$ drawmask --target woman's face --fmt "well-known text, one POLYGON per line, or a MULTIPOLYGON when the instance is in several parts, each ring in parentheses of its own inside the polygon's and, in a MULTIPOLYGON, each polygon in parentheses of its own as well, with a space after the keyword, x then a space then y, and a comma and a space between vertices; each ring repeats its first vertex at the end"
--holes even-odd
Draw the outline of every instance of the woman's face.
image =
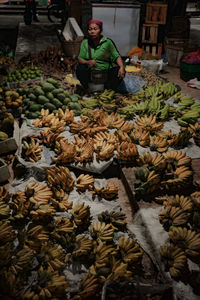
POLYGON ((100 27, 96 24, 94 23, 93 23, 89 25, 88 32, 89 36, 93 39, 95 39, 99 37, 100 37, 101 31, 100 27))

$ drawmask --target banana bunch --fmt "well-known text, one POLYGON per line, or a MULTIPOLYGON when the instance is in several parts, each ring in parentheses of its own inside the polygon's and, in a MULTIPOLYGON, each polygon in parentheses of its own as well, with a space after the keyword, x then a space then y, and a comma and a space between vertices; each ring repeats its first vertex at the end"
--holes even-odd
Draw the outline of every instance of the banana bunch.
POLYGON ((26 247, 16 253, 16 255, 12 258, 13 262, 11 262, 10 271, 17 275, 20 272, 25 272, 29 270, 32 266, 34 257, 34 251, 29 248, 26 247))
POLYGON ((14 240, 16 236, 16 234, 14 232, 13 228, 8 221, 0 221, 0 245, 6 244, 6 243, 14 241, 14 240))
POLYGON ((135 116, 136 112, 136 108, 135 104, 129 104, 131 105, 126 105, 128 106, 118 108, 117 112, 121 115, 125 116, 127 118, 131 119, 135 116))
POLYGON ((164 228, 167 230, 172 226, 182 226, 186 225, 189 219, 190 215, 191 214, 186 211, 185 211, 179 207, 169 206, 167 206, 167 207, 159 212, 159 219, 164 228))
POLYGON ((123 142, 128 142, 128 143, 132 141, 131 138, 128 133, 123 131, 120 129, 115 132, 115 133, 120 143, 123 142))
POLYGON ((6 186, 0 186, 0 196, 1 200, 5 200, 6 202, 10 200, 10 195, 7 190, 6 186))
POLYGON ((124 263, 120 260, 116 260, 113 256, 112 258, 112 266, 111 273, 107 276, 108 277, 103 279, 107 280, 118 281, 120 282, 124 280, 132 280, 132 272, 128 270, 128 264, 124 263))
POLYGON ((113 240, 114 230, 112 226, 112 224, 101 223, 100 221, 96 221, 98 222, 94 222, 90 228, 90 232, 93 239, 98 241, 107 242, 112 242, 113 240))
POLYGON ((100 189, 94 188, 92 192, 93 193, 99 195, 101 196, 99 197, 105 198, 103 199, 110 200, 116 198, 118 194, 118 187, 112 183, 107 183, 105 187, 100 189))
POLYGON ((50 186, 54 186, 58 189, 62 189, 66 192, 68 192, 72 190, 74 185, 74 180, 71 175, 69 169, 66 167, 61 166, 59 167, 54 167, 46 169, 48 183, 50 186))
POLYGON ((23 192, 19 191, 12 195, 12 200, 9 204, 9 205, 12 210, 12 218, 17 219, 22 219, 26 217, 29 213, 29 212, 33 205, 30 201, 27 201, 27 196, 26 198, 25 192, 23 192))
POLYGON ((131 142, 130 143, 126 142, 122 142, 121 144, 117 146, 117 158, 121 160, 130 161, 135 161, 136 159, 139 155, 138 150, 136 145, 131 142))
POLYGON ((3 298, 18 299, 16 298, 20 299, 21 295, 21 292, 23 288, 21 280, 22 279, 18 276, 17 276, 7 268, 2 268, 0 276, 0 280, 1 286, 0 284, 1 290, 1 297, 3 298))
POLYGON ((153 151, 158 151, 160 153, 166 152, 168 149, 168 144, 166 139, 164 138, 162 138, 158 136, 154 136, 150 138, 150 150, 153 151))
POLYGON ((7 108, 11 107, 16 108, 22 106, 23 101, 23 97, 19 95, 19 93, 14 90, 10 91, 6 91, 5 94, 5 104, 7 108))
POLYGON ((115 146, 117 145, 118 141, 118 140, 117 136, 110 132, 109 133, 107 132, 98 132, 93 138, 93 144, 96 144, 98 142, 104 141, 115 146))
POLYGON ((190 123, 191 124, 195 124, 196 123, 198 118, 200 114, 198 111, 191 110, 186 112, 182 115, 182 116, 177 119, 178 124, 183 127, 188 127, 190 123))
POLYGON ((101 161, 106 160, 112 158, 114 154, 115 147, 114 145, 109 143, 105 141, 100 141, 95 144, 94 145, 94 151, 96 152, 96 156, 97 160, 103 160, 101 161))
POLYGON ((76 186, 77 190, 82 191, 86 191, 88 188, 89 190, 93 189, 94 183, 94 177, 90 175, 86 174, 88 175, 81 174, 76 180, 77 181, 76 186))
POLYGON ((199 211, 200 207, 200 192, 198 191, 195 192, 190 195, 191 199, 195 206, 199 211))
POLYGON ((170 131, 169 129, 167 132, 163 131, 154 133, 157 134, 155 135, 161 138, 166 139, 167 141, 168 146, 172 147, 176 145, 177 144, 177 140, 178 138, 176 134, 172 133, 171 129, 170 131))
POLYGON ((91 137, 98 133, 99 132, 107 132, 108 130, 106 126, 99 126, 96 124, 94 124, 93 127, 86 128, 84 129, 80 132, 79 131, 80 136, 81 134, 85 136, 91 136, 91 137))
POLYGON ((178 109, 183 110, 184 110, 189 107, 193 105, 195 102, 195 101, 192 96, 184 96, 184 94, 180 94, 179 96, 174 97, 174 99, 176 102, 177 104, 178 102, 178 109))
POLYGON ((102 275, 106 273, 106 274, 110 273, 110 265, 111 257, 114 255, 116 255, 116 250, 113 245, 107 245, 103 242, 100 239, 97 243, 93 243, 95 244, 93 252, 95 257, 95 259, 94 266, 93 264, 90 268, 90 273, 94 275, 94 276, 98 275, 102 275))
POLYGON ((134 131, 130 134, 131 140, 132 138, 133 143, 139 144, 140 146, 145 147, 149 145, 150 141, 150 135, 149 131, 145 131, 140 127, 136 127, 134 131))
POLYGON ((4 199, 0 197, 0 219, 7 218, 9 217, 10 213, 10 209, 7 203, 4 199))
POLYGON ((25 243, 25 246, 23 247, 28 247, 37 253, 40 253, 43 245, 47 245, 46 244, 49 240, 49 234, 44 227, 45 226, 39 225, 35 225, 35 226, 28 228, 28 231, 24 233, 24 237, 23 239, 25 243))
POLYGON ((85 205, 86 204, 82 203, 80 204, 74 205, 76 206, 72 209, 71 214, 72 212, 72 217, 71 219, 73 223, 75 228, 79 227, 78 228, 77 231, 83 231, 87 230, 89 225, 90 225, 91 219, 90 211, 90 207, 85 205))
POLYGON ((145 181, 146 181, 147 178, 150 172, 148 168, 144 167, 138 167, 134 169, 135 178, 138 180, 145 181))
POLYGON ((157 117, 161 120, 168 120, 170 116, 170 104, 165 104, 165 106, 158 111, 157 112, 157 117))
POLYGON ((71 202, 67 201, 69 196, 67 195, 65 195, 62 199, 59 194, 56 198, 60 200, 56 200, 52 198, 51 200, 50 200, 52 204, 56 209, 56 210, 60 211, 64 211, 66 212, 70 209, 72 208, 73 204, 73 202, 71 202))
POLYGON ((153 132, 161 130, 163 127, 163 123, 159 122, 160 123, 156 123, 156 115, 152 115, 152 114, 148 117, 146 114, 145 116, 138 119, 136 121, 137 126, 141 128, 146 131, 149 131, 150 133, 154 133, 153 132))
POLYGON ((10 262, 12 258, 13 254, 14 247, 13 243, 7 242, 9 243, 3 244, 5 245, 0 246, 0 265, 2 271, 2 268, 7 266, 10 262))
POLYGON ((194 125, 190 124, 189 125, 188 129, 192 136, 194 137, 198 137, 200 134, 200 125, 197 121, 194 125))
POLYGON ((116 113, 112 112, 109 116, 108 113, 109 112, 101 112, 100 116, 99 123, 101 126, 105 126, 110 129, 116 128, 119 129, 124 123, 124 118, 120 118, 118 113, 116 113))
POLYGON ((187 255, 191 257, 198 257, 200 253, 200 233, 196 233, 196 232, 186 228, 187 227, 181 228, 183 227, 176 227, 169 231, 168 233, 171 241, 183 250, 186 254, 187 255))
POLYGON ((58 113, 56 115, 56 119, 57 117, 60 121, 63 120, 67 125, 73 122, 74 120, 74 114, 73 110, 65 109, 65 111, 64 111, 60 108, 58 108, 58 113))
POLYGON ((54 148, 55 144, 56 141, 59 135, 59 133, 55 133, 50 130, 48 130, 40 132, 41 137, 43 145, 44 143, 45 145, 45 146, 50 148, 54 148))
POLYGON ((86 117, 82 115, 82 119, 81 121, 75 121, 69 124, 70 132, 77 134, 81 134, 82 130, 88 128, 92 127, 94 124, 88 117, 84 119, 83 118, 84 117, 86 117))
POLYGON ((169 98, 175 94, 176 94, 178 90, 176 86, 173 82, 168 82, 164 84, 163 83, 160 87, 160 90, 165 97, 169 98))
POLYGON ((146 178, 145 178, 141 181, 140 179, 140 182, 135 184, 135 190, 136 194, 140 194, 142 195, 154 192, 154 191, 159 189, 159 187, 158 183, 160 183, 160 178, 159 174, 155 173, 155 171, 153 170, 149 172, 145 172, 146 178))
POLYGON ((111 90, 109 90, 105 89, 104 92, 99 95, 99 103, 102 105, 106 104, 110 104, 111 102, 111 104, 115 103, 115 100, 114 95, 115 97, 115 91, 111 90))
POLYGON ((75 229, 75 227, 71 220, 69 218, 65 218, 59 217, 54 220, 53 219, 52 225, 51 223, 53 229, 51 233, 50 232, 51 237, 60 243, 64 242, 66 238, 69 243, 65 243, 65 247, 67 245, 69 246, 71 242, 74 238, 73 233, 75 229), (66 235, 68 234, 71 236, 72 240, 66 235))
POLYGON ((175 196, 166 196, 162 197, 162 200, 164 207, 171 206, 178 207, 185 211, 192 212, 193 208, 193 204, 191 200, 183 195, 180 196, 176 194, 175 196))
POLYGON ((105 211, 98 215, 98 220, 101 222, 105 222, 107 224, 112 224, 113 227, 115 231, 123 230, 126 229, 127 221, 126 223, 126 218, 125 214, 124 214, 120 212, 116 212, 112 211, 112 212, 105 211))
POLYGON ((186 166, 179 166, 173 173, 173 169, 171 175, 172 178, 171 178, 167 180, 161 181, 161 186, 164 186, 166 189, 170 189, 174 188, 174 189, 182 187, 188 185, 192 182, 193 177, 193 172, 186 166))
POLYGON ((35 221, 36 219, 36 221, 41 219, 42 218, 51 219, 55 215, 56 211, 50 204, 41 204, 40 206, 39 204, 39 208, 36 204, 35 207, 30 212, 30 214, 35 221))
POLYGON ((83 277, 80 288, 80 292, 74 297, 73 296, 72 300, 80 300, 95 299, 99 297, 100 291, 102 287, 99 282, 99 279, 95 276, 90 273, 88 273, 83 277))
POLYGON ((92 119, 93 115, 93 109, 86 108, 82 108, 81 113, 82 115, 86 116, 91 119, 92 119))
POLYGON ((99 102, 98 99, 92 98, 93 99, 85 100, 87 99, 82 100, 78 100, 78 102, 81 106, 82 108, 93 109, 99 106, 99 102))
POLYGON ((191 165, 191 159, 190 157, 186 155, 186 153, 180 151, 176 151, 172 150, 173 151, 169 151, 163 154, 163 156, 167 164, 170 164, 176 166, 174 167, 186 166, 190 167, 191 165))
POLYGON ((40 118, 35 120, 34 122, 33 120, 33 125, 36 127, 40 127, 38 128, 45 127, 49 127, 49 126, 51 122, 53 118, 54 120, 54 115, 53 113, 49 114, 49 110, 47 108, 46 110, 42 108, 41 110, 41 114, 40 118))
POLYGON ((55 149, 54 149, 57 153, 59 152, 58 156, 55 158, 51 157, 52 162, 59 163, 59 162, 64 164, 67 163, 74 162, 76 154, 76 146, 72 143, 68 143, 68 141, 64 139, 60 139, 59 141, 56 141, 55 149))
POLYGON ((46 266, 52 269, 52 272, 57 271, 64 269, 65 265, 64 260, 65 255, 62 248, 61 248, 59 244, 50 245, 49 243, 43 245, 41 250, 42 256, 42 260, 41 264, 44 266, 46 266))
POLYGON ((147 100, 145 101, 143 101, 139 103, 135 103, 133 106, 135 107, 133 108, 132 109, 136 108, 135 109, 135 113, 136 113, 141 116, 148 112, 149 110, 149 101, 147 100))
POLYGON ((44 147, 40 146, 39 142, 35 142, 34 137, 33 139, 31 136, 29 144, 26 140, 23 140, 22 144, 23 144, 24 153, 25 159, 26 160, 33 163, 36 162, 41 159, 43 148, 44 147))
POLYGON ((153 155, 150 153, 144 153, 144 155, 143 156, 139 156, 138 160, 137 158, 137 163, 139 166, 143 166, 147 164, 149 169, 154 169, 156 171, 161 172, 165 169, 166 165, 166 162, 163 156, 157 153, 153 155))
POLYGON ((75 139, 74 144, 79 147, 80 147, 87 143, 93 144, 93 143, 92 139, 88 136, 86 137, 82 136, 78 137, 80 136, 74 136, 74 141, 75 139))
POLYGON ((127 121, 126 120, 122 126, 121 126, 120 130, 123 132, 129 133, 133 130, 134 126, 134 124, 127 121))
MULTIPOLYGON (((60 135, 60 133, 65 131, 65 127, 66 123, 62 118, 61 120, 58 118, 54 118, 50 121, 49 126, 50 130, 55 133, 59 133, 60 135)), ((49 130, 48 128, 43 131, 49 130)))
POLYGON ((165 265, 166 270, 169 271, 171 276, 175 278, 176 278, 180 277, 186 267, 187 261, 187 259, 185 253, 178 247, 172 244, 168 245, 170 244, 165 243, 164 245, 160 247, 160 252, 161 258, 163 261, 165 265))
POLYGON ((141 263, 142 258, 143 254, 143 251, 139 245, 136 241, 129 238, 126 239, 125 236, 121 236, 117 245, 117 250, 119 253, 120 257, 123 262, 129 264, 127 265, 132 265, 133 268, 137 267, 136 266, 136 264, 141 263))
POLYGON ((93 244, 91 240, 85 235, 78 235, 80 236, 76 236, 75 247, 72 253, 72 257, 75 259, 80 259, 81 257, 85 257, 89 258, 90 254, 92 250, 93 244))
POLYGON ((93 156, 94 152, 93 147, 91 144, 92 143, 87 143, 80 145, 76 145, 76 152, 75 161, 82 162, 89 162, 93 160, 93 156))
POLYGON ((38 183, 34 182, 31 182, 27 184, 25 190, 25 194, 28 200, 32 203, 37 205, 38 206, 41 204, 48 204, 53 195, 51 190, 46 184, 42 185, 38 183))
POLYGON ((154 114, 156 115, 160 113, 161 107, 161 103, 160 99, 162 99, 162 94, 161 96, 157 96, 153 95, 151 98, 151 99, 148 103, 148 111, 149 113, 154 115, 154 114))

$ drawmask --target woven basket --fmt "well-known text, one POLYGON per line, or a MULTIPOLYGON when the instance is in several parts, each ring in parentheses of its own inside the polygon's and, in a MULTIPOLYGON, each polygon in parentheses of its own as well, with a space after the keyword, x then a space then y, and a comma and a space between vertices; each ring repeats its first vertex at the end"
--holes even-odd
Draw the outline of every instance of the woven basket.
POLYGON ((78 41, 67 41, 63 40, 63 50, 66 56, 71 57, 77 57, 79 54, 81 44, 82 40, 78 41))

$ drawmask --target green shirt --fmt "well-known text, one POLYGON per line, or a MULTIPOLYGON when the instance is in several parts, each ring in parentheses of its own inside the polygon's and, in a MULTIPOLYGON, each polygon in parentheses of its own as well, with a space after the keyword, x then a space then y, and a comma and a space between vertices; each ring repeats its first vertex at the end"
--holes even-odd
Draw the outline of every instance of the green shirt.
MULTIPOLYGON (((91 43, 90 42, 92 60, 93 58, 97 63, 97 67, 94 69, 101 70, 112 68, 112 62, 116 62, 115 61, 120 55, 112 41, 104 36, 103 36, 100 42, 96 47, 91 43)), ((78 58, 80 59, 89 60, 88 43, 88 39, 84 39, 81 45, 80 52, 78 58)))

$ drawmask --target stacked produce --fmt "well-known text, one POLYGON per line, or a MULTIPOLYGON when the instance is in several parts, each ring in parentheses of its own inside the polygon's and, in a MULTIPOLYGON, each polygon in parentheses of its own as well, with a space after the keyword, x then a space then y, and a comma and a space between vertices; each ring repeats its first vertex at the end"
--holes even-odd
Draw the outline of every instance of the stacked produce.
POLYGON ((189 260, 198 263, 200 252, 200 235, 199 231, 200 221, 200 208, 199 204, 200 196, 200 192, 196 191, 188 196, 180 195, 176 194, 175 196, 167 196, 159 197, 158 200, 162 202, 165 208, 159 212, 159 219, 165 230, 169 231, 168 232, 170 243, 166 243, 160 247, 161 260, 162 259, 165 265, 167 271, 169 271, 171 276, 177 279, 184 278, 185 271, 189 272, 189 260))
POLYGON ((5 112, 1 115, 0 126, 0 141, 1 141, 5 140, 12 136, 14 127, 14 118, 12 114, 7 112, 5 112))
POLYGON ((0 109, 3 111, 7 109, 14 109, 18 108, 22 106, 23 98, 21 94, 15 90, 10 90, 7 88, 3 88, 5 87, 1 88, 0 89, 0 109))
POLYGON ((26 117, 30 119, 34 119, 41 115, 41 109, 47 109, 54 114, 58 113, 58 109, 61 108, 64 110, 69 106, 69 109, 74 111, 75 115, 80 115, 81 111, 81 108, 77 101, 78 101, 79 95, 75 94, 71 96, 68 91, 64 89, 62 85, 58 83, 59 82, 52 78, 48 78, 47 81, 40 82, 40 85, 37 85, 32 88, 25 91, 26 93, 23 97, 23 106, 25 113, 26 117))

